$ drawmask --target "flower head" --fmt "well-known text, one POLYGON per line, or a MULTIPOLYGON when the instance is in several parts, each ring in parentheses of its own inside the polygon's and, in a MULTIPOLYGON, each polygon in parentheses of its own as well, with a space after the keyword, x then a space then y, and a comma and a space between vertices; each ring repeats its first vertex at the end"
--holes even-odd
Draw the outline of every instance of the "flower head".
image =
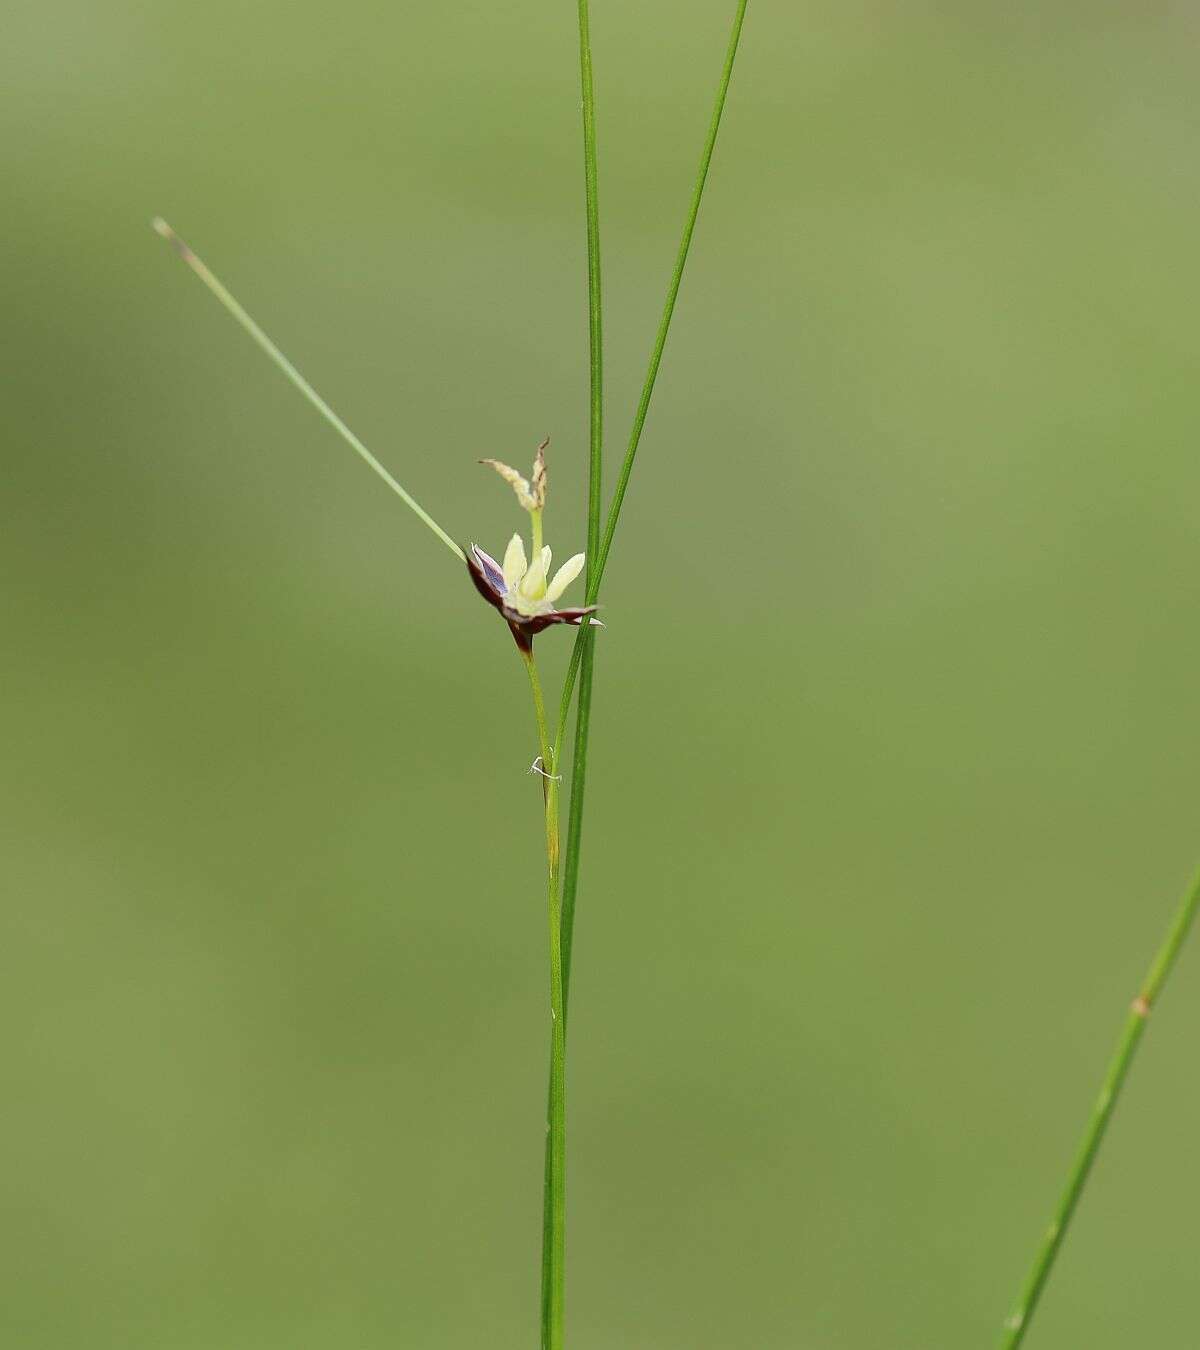
POLYGON ((481 459, 480 463, 493 467, 502 478, 512 486, 521 507, 532 514, 540 513, 545 505, 547 486, 547 477, 544 452, 549 443, 548 437, 538 446, 530 480, 525 479, 518 471, 500 461, 490 458, 481 459))
POLYGON ((540 444, 529 481, 506 464, 491 459, 480 461, 493 467, 513 488, 520 505, 530 514, 532 529, 532 561, 527 555, 521 535, 514 533, 507 546, 502 564, 472 543, 465 557, 472 580, 482 597, 502 613, 521 651, 531 652, 533 636, 554 623, 580 624, 595 611, 595 606, 558 609, 555 602, 584 568, 585 554, 574 554, 550 577, 551 549, 542 543, 542 511, 545 505, 547 480, 544 453, 548 441, 540 444))

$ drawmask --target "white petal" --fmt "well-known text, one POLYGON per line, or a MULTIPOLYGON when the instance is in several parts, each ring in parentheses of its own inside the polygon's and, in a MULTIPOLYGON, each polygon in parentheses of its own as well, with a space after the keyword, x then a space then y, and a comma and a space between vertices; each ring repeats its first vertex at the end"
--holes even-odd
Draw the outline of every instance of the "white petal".
POLYGON ((529 567, 519 585, 519 592, 528 599, 540 599, 546 594, 546 578, 542 555, 539 555, 529 567))
POLYGON ((568 559, 558 570, 546 590, 546 598, 553 603, 560 597, 567 587, 581 572, 585 563, 585 554, 579 553, 568 559))
POLYGON ((527 569, 527 563, 525 551, 522 539, 519 534, 514 534, 509 542, 504 555, 503 564, 503 572, 507 588, 511 591, 517 586, 527 569))
POLYGON ((543 570, 546 576, 549 577, 551 564, 552 554, 551 550, 549 546, 544 546, 541 553, 542 558, 543 570))

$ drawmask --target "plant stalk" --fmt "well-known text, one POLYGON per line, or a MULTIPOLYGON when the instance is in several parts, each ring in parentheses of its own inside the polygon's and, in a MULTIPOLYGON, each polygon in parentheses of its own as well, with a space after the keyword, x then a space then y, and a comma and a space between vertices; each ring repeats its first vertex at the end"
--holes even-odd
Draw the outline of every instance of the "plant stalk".
POLYGON ((551 1062, 547 1125, 547 1166, 544 1192, 543 1297, 543 1342, 547 1350, 563 1350, 563 1325, 565 1204, 565 1029, 559 888, 559 781, 554 750, 550 743, 543 694, 533 651, 522 652, 530 683, 541 752, 546 842, 551 1002, 551 1062))
POLYGON ((588 576, 596 566, 600 544, 603 420, 603 365, 601 263, 598 195, 598 179, 594 84, 590 36, 589 0, 578 0, 578 17, 585 195, 589 352, 589 458, 586 547, 588 576))
MULTIPOLYGON (((596 193, 596 146, 587 0, 579 0, 586 198, 588 223, 589 326, 591 361, 591 425, 589 471, 587 603, 595 604, 664 352, 720 126, 749 0, 738 0, 712 114, 682 234, 616 490, 608 512, 602 543, 599 538, 602 419, 602 387, 599 232, 596 193)), ((557 763, 577 677, 579 684, 561 906, 563 1029, 565 1038, 582 833, 594 668, 594 629, 585 623, 573 645, 559 703, 553 760, 557 763)), ((550 1202, 552 1161, 548 1145, 545 1163, 542 1306, 542 1346, 547 1346, 551 1232, 550 1202)))
POLYGON ((1200 873, 1196 875, 1176 911, 1167 934, 1138 993, 1132 1003, 1100 1091, 1056 1209, 1041 1242, 1013 1313, 1008 1317, 1000 1343, 1001 1350, 1015 1350, 1023 1342, 1102 1143, 1151 1013, 1173 968, 1200 906, 1200 873))
MULTIPOLYGON (((594 76, 591 49, 589 0, 577 0, 585 194, 589 364, 589 438, 586 558, 589 578, 596 565, 599 548, 602 500, 603 380, 602 303, 594 76)), ((553 1136, 548 1140, 544 1167, 541 1305, 541 1343, 544 1350, 555 1346, 555 1283, 557 1277, 558 1318, 562 1316, 562 1259, 560 1250, 556 1269, 553 1192, 553 1136)), ((560 969, 561 1015, 557 1026, 563 1038, 565 1056, 566 978, 562 959, 560 922, 560 969)), ((583 792, 572 792, 570 829, 578 836, 583 792)), ((558 763, 561 729, 565 715, 561 708, 552 759, 558 763)), ((553 1058, 549 1096, 552 1104, 557 1090, 553 1058)), ((586 633, 592 625, 585 623, 582 630, 586 633)), ((563 1336, 560 1324, 556 1335, 563 1336)))
POLYGON ((626 451, 607 516, 603 538, 594 573, 589 574, 587 604, 595 603, 651 401, 675 308, 719 131, 749 0, 738 0, 712 114, 668 290, 626 451))
MULTIPOLYGON (((610 504, 595 566, 589 562, 585 604, 598 602, 600 588, 663 357, 721 123, 749 0, 738 0, 714 106, 665 301, 613 499, 610 504)), ((561 744, 561 738, 579 672, 585 643, 595 636, 584 626, 573 645, 559 706, 559 720, 556 744, 561 744)), ((564 863, 564 886, 573 891, 579 862, 568 840, 564 863)), ((564 920, 569 909, 564 893, 564 920)), ((572 774, 572 793, 576 789, 572 774)))

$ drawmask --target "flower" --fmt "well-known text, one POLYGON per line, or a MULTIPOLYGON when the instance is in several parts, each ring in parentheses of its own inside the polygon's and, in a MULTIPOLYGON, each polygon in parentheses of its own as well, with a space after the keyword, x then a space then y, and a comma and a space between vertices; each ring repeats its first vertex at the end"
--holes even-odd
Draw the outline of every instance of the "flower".
POLYGON ((473 582, 482 597, 499 610, 507 622, 519 647, 526 652, 532 650, 532 637, 552 624, 565 623, 577 625, 594 612, 595 606, 557 609, 554 603, 584 567, 585 555, 576 554, 560 567, 551 580, 546 581, 552 553, 548 546, 543 547, 531 566, 527 563, 523 540, 515 533, 506 549, 503 566, 474 543, 468 549, 467 562, 473 582))
POLYGON ((519 648, 526 653, 532 652, 532 638, 548 626, 560 623, 578 625, 595 612, 595 606, 558 609, 554 604, 584 568, 585 554, 574 554, 550 578, 551 548, 542 544, 542 513, 546 497, 545 442, 538 447, 531 480, 527 480, 514 469, 496 460, 481 460, 493 468, 512 486, 520 504, 530 514, 532 526, 532 562, 528 561, 521 534, 514 533, 506 548, 502 565, 474 543, 465 552, 471 579, 482 597, 499 611, 507 621, 519 648))

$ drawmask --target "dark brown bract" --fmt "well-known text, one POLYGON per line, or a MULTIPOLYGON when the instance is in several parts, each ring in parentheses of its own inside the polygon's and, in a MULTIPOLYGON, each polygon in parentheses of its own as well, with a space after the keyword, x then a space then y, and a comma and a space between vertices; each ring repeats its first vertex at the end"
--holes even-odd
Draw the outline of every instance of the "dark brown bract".
POLYGON ((507 601, 509 593, 503 570, 499 563, 476 545, 472 544, 465 550, 467 565, 472 581, 480 595, 500 613, 508 624, 518 647, 525 653, 531 652, 533 636, 554 624, 580 625, 587 616, 594 614, 596 606, 555 609, 533 615, 523 614, 507 601))

